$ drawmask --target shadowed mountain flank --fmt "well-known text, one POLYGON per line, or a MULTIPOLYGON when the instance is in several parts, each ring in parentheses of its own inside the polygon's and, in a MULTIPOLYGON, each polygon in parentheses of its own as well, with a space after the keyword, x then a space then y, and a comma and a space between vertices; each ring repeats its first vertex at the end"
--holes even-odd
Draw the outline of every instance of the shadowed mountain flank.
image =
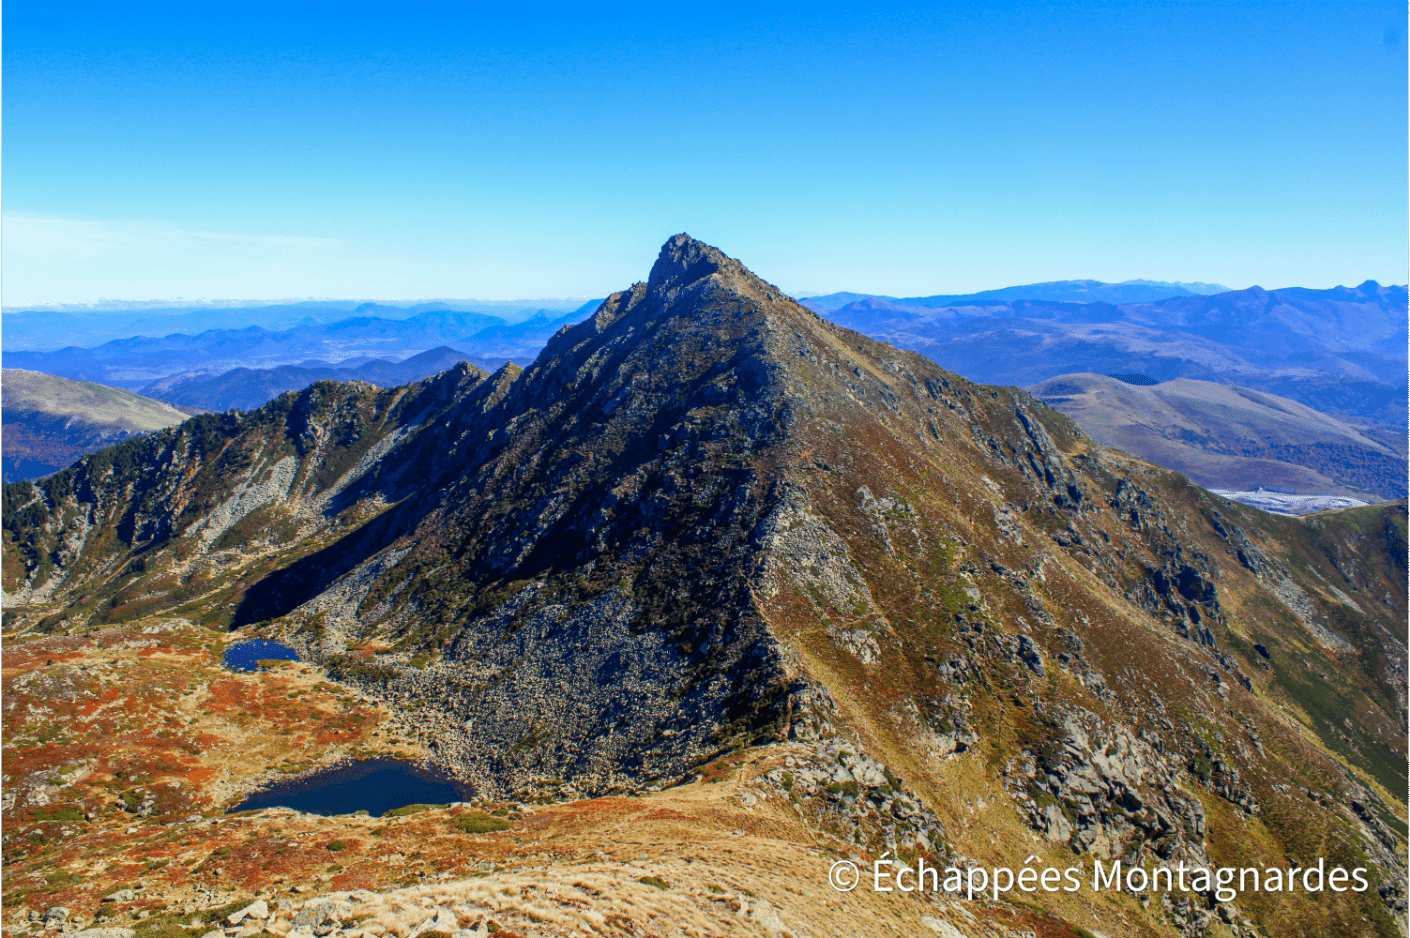
POLYGON ((1082 911, 1128 915, 1132 934, 1181 935, 1186 921, 1366 934, 1404 914, 1405 716, 1404 502, 1293 519, 1270 516, 1215 497, 1172 472, 1088 440, 1072 421, 1020 389, 978 386, 925 359, 821 319, 717 249, 680 234, 665 243, 647 279, 607 298, 587 320, 556 332, 530 367, 483 376, 463 366, 400 389, 320 382, 249 413, 209 416, 97 454, 43 483, 6 486, 4 587, 14 630, 58 633, 163 614, 288 642, 330 676, 414 719, 439 761, 483 792, 536 800, 714 784, 749 754, 788 753, 763 795, 771 823, 798 823, 869 855, 1012 864, 1040 849, 1060 862, 1131 857, 1237 866, 1342 861, 1384 870, 1383 892, 1284 904, 1251 894, 1236 902, 1144 907, 1099 893, 1076 898, 1082 911))

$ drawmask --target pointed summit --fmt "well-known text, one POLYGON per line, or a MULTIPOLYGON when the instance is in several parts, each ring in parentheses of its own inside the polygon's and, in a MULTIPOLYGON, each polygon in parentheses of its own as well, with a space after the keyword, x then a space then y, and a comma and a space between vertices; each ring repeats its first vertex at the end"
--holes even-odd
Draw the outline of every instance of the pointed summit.
MULTIPOLYGON (((738 262, 718 249, 680 233, 668 239, 662 247, 646 281, 636 283, 629 289, 609 296, 596 311, 593 317, 581 325, 589 325, 598 333, 604 332, 629 309, 640 307, 646 300, 655 312, 662 312, 669 303, 677 299, 681 291, 720 273, 736 290, 749 281, 768 288, 738 262)), ((573 334, 579 342, 581 334, 572 328, 565 328, 563 335, 573 334)))
POLYGON ((649 294, 666 300, 675 299, 682 291, 711 278, 719 285, 732 292, 748 295, 760 301, 788 301, 790 306, 795 305, 783 293, 759 277, 738 260, 729 256, 719 249, 681 233, 667 240, 663 245, 649 275, 646 286, 649 294))
POLYGON ((743 269, 741 265, 718 249, 692 238, 687 233, 680 233, 667 240, 661 249, 647 281, 648 289, 654 292, 673 291, 710 275, 726 267, 739 271, 743 269))
POLYGON ((762 375, 775 372, 775 354, 764 339, 786 321, 809 324, 808 330, 835 330, 828 323, 718 249, 681 233, 664 242, 647 280, 606 298, 589 320, 564 329, 548 343, 530 371, 524 394, 557 394, 568 385, 580 390, 590 386, 582 379, 590 373, 598 390, 604 390, 614 380, 602 367, 603 356, 614 362, 613 369, 633 368, 626 363, 639 355, 655 359, 645 370, 656 376, 670 372, 682 349, 694 348, 693 363, 681 362, 688 373, 705 362, 700 353, 705 349, 730 361, 730 370, 741 370, 743 383, 755 389, 762 375), (671 343, 682 343, 679 350, 671 348, 671 343))

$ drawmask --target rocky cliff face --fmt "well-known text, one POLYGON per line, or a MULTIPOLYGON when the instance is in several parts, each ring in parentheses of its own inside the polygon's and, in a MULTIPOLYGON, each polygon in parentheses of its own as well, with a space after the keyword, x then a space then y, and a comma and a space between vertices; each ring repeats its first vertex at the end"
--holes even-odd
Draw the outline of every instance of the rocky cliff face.
POLYGON ((1153 933, 1315 926, 1368 935, 1404 919, 1406 522, 1404 503, 1299 519, 1270 517, 1214 497, 1174 474, 1089 442, 1068 420, 1017 389, 975 386, 926 360, 824 322, 717 250, 680 235, 666 243, 647 281, 609 298, 590 320, 559 332, 531 368, 484 375, 465 366, 400 390, 322 383, 247 414, 211 415, 98 454, 45 482, 5 487, 5 585, 11 630, 68 631, 160 613, 281 637, 301 647, 338 679, 376 694, 430 729, 438 756, 488 792, 570 796, 673 784, 730 750, 791 738, 815 747, 825 765, 788 782, 817 792, 827 826, 854 825, 856 843, 918 855, 1019 863, 1040 836, 1057 855, 1204 860, 1233 865, 1372 858, 1381 894, 1313 902, 1255 895, 1147 910, 1153 933))

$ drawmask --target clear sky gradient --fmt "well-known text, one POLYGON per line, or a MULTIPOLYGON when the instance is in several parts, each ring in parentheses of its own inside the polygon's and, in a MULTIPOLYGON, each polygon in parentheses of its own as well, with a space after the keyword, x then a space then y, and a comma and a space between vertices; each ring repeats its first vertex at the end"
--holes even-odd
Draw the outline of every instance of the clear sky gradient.
POLYGON ((682 3, 551 6, 321 3, 73 4, 7 1, 3 37, 3 298, 6 305, 162 298, 601 296, 644 276, 662 240, 682 229, 725 250, 788 291, 936 294, 1066 278, 1206 280, 1243 288, 1407 280, 1407 62, 1404 5, 1392 2, 936 3, 925 9, 865 5, 682 3))

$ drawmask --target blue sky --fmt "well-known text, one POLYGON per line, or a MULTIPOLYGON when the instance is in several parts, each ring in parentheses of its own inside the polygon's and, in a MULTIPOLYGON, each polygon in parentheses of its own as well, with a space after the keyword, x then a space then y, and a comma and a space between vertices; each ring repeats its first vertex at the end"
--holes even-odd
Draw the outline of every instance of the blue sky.
POLYGON ((850 5, 668 4, 507 8, 505 4, 39 4, 10 0, 4 6, 4 304, 158 298, 599 296, 643 277, 662 240, 681 229, 721 247, 788 291, 938 294, 1063 278, 1203 280, 1239 287, 1406 281, 1407 245, 1405 8, 1395 3, 936 3, 928 9, 850 5))

